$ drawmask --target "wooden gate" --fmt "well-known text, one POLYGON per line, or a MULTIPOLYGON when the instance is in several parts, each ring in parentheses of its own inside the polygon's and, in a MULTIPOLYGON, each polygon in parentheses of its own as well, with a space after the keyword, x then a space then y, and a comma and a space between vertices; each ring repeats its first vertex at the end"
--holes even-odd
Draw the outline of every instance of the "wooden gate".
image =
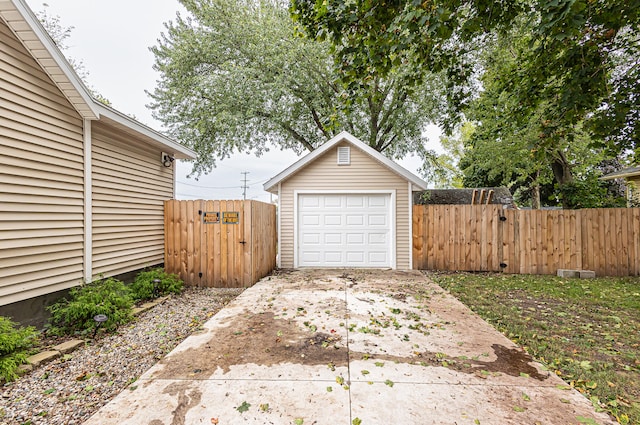
POLYGON ((196 200, 192 201, 180 200, 167 200, 165 204, 165 271, 178 274, 187 285, 209 287, 249 287, 276 268, 276 251, 277 241, 275 205, 255 201, 225 200, 196 200))

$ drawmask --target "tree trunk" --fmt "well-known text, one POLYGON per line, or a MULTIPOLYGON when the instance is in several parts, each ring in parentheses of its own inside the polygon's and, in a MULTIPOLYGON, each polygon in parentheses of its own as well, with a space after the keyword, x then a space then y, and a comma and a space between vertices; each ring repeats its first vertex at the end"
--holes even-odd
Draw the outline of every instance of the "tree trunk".
POLYGON ((540 185, 536 183, 531 188, 531 201, 532 209, 537 210, 541 209, 540 189, 540 185))
MULTIPOLYGON (((573 178, 570 165, 566 157, 562 151, 558 150, 554 159, 552 160, 551 165, 555 180, 559 187, 561 192, 563 191, 563 186, 573 182, 573 178)), ((568 209, 572 208, 570 200, 566 197, 562 195, 562 205, 564 209, 568 209)))

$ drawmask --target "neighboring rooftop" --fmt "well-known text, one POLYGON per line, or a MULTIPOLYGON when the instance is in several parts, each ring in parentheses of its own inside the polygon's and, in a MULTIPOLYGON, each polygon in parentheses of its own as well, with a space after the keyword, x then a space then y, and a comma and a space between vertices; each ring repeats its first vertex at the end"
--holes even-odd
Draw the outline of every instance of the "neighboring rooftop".
POLYGON ((640 175, 640 166, 635 166, 627 168, 611 173, 605 175, 601 177, 601 180, 612 180, 618 178, 625 178, 632 177, 640 175))
POLYGON ((507 187, 492 187, 488 188, 475 188, 453 189, 429 189, 422 192, 418 192, 414 193, 414 204, 419 205, 436 205, 447 204, 451 205, 480 204, 486 204, 489 198, 489 204, 498 204, 504 205, 510 208, 516 208, 512 195, 507 187), (481 194, 484 194, 483 199, 480 199, 481 194))

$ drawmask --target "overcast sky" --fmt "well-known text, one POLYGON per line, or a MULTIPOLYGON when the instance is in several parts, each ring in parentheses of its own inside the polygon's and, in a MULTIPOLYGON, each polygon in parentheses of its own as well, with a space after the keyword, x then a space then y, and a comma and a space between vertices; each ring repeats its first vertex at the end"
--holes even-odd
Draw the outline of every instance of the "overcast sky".
MULTIPOLYGON (((152 69, 154 58, 148 47, 155 46, 166 21, 174 19, 177 11, 184 11, 176 0, 26 0, 35 13, 46 9, 49 15, 59 15, 63 27, 74 27, 67 42, 69 48, 64 54, 83 63, 89 74, 88 79, 91 86, 111 102, 113 107, 124 113, 134 115, 139 121, 161 131, 162 125, 153 119, 146 106, 150 101, 144 90, 153 91, 159 75, 152 69)), ((299 159, 293 152, 273 149, 260 158, 240 153, 218 162, 217 168, 197 181, 186 178, 192 169, 188 163, 178 164, 177 181, 177 198, 182 199, 242 199, 243 172, 247 172, 247 198, 269 201, 271 196, 262 190, 262 184, 299 159)), ((420 161, 416 158, 407 158, 399 163, 416 174, 420 161)), ((430 130, 430 139, 437 140, 439 133, 436 127, 430 130)))

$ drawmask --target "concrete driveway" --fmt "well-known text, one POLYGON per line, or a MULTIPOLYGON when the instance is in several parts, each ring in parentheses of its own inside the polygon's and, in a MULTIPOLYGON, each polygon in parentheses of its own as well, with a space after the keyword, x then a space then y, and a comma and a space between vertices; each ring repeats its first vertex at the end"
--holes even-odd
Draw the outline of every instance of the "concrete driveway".
POLYGON ((190 337, 89 420, 89 425, 122 424, 305 424, 351 425, 356 424, 614 424, 605 414, 595 412, 588 400, 553 374, 549 373, 506 338, 419 272, 368 270, 296 270, 263 279, 206 323, 203 331, 190 337))

